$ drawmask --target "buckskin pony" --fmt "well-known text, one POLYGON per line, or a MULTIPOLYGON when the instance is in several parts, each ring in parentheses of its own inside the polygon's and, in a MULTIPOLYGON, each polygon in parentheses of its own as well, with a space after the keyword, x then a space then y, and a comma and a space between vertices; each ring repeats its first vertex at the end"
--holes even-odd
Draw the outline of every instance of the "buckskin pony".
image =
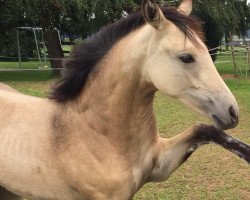
MULTIPOLYGON (((0 93, 0 185, 12 193, 29 199, 58 200, 125 200, 132 199, 134 195, 145 183, 155 181, 164 181, 200 146, 207 143, 214 142, 235 153, 249 162, 249 146, 233 138, 222 131, 236 126, 238 122, 239 110, 235 99, 219 75, 204 44, 200 21, 189 15, 192 9, 192 0, 184 0, 178 8, 165 7, 161 8, 152 0, 144 0, 142 4, 142 11, 120 20, 106 27, 82 44, 75 47, 69 59, 66 60, 63 79, 56 85, 48 98, 37 98, 2 89, 0 93), (197 111, 211 118, 214 122, 214 126, 202 125, 197 125, 182 133, 172 138, 160 138, 153 109, 153 100, 157 90, 181 101, 197 111)), ((1 199, 6 195, 11 195, 5 190, 1 190, 1 199)), ((12 195, 12 199, 19 198, 12 195)))

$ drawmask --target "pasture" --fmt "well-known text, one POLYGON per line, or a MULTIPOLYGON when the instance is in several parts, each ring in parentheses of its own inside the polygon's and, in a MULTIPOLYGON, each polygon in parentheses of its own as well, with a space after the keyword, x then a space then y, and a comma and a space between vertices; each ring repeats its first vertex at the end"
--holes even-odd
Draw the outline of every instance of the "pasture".
MULTIPOLYGON (((237 158, 232 154, 217 146, 213 145, 206 145, 196 151, 187 162, 172 175, 168 181, 161 183, 151 183, 144 186, 136 196, 134 200, 149 200, 156 199, 160 200, 175 199, 230 199, 234 200, 241 199, 249 200, 250 192, 250 170, 248 165, 241 160, 237 158)), ((210 123, 209 120, 187 108, 175 100, 171 99, 160 94, 157 94, 154 105, 159 129, 163 136, 167 137, 171 137, 185 130, 195 124, 202 122, 210 123)), ((52 78, 49 71, 43 72, 30 72, 25 71, 21 72, 0 72, 0 81, 12 86, 22 93, 42 97, 46 96, 51 84, 57 80, 57 78, 52 78)), ((235 78, 226 76, 225 81, 235 96, 239 104, 241 113, 240 120, 238 127, 227 132, 249 144, 250 140, 250 80, 247 81, 242 78, 235 78)), ((217 65, 218 69, 221 74, 232 74, 232 64, 223 63, 217 65)), ((11 65, 11 63, 0 63, 0 69, 11 65)), ((217 61, 228 60, 228 56, 220 56, 217 61)))

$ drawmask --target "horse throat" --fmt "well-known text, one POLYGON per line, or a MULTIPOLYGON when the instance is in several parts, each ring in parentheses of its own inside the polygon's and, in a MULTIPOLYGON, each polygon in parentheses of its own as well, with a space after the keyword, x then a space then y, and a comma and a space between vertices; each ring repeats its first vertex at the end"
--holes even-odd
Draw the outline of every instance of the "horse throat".
MULTIPOLYGON (((60 129, 55 131, 59 133, 55 140, 58 144, 58 138, 62 138, 62 131, 66 137, 61 143, 66 143, 63 141, 69 141, 69 138, 79 137, 77 141, 86 140, 86 137, 91 137, 96 143, 98 139, 103 137, 120 148, 127 149, 134 141, 134 144, 143 143, 149 145, 157 139, 158 133, 155 116, 153 110, 153 101, 156 89, 148 85, 144 77, 142 76, 140 68, 143 63, 143 58, 134 60, 131 48, 133 48, 126 38, 115 45, 89 76, 85 86, 78 98, 61 107, 54 118, 54 124, 60 129), (74 134, 66 134, 70 132, 74 134)), ((105 143, 103 140, 101 143, 105 143)))
POLYGON ((92 119, 96 120, 96 126, 101 126, 100 129, 102 130, 108 127, 111 130, 112 134, 145 134, 148 132, 156 132, 156 124, 153 112, 153 100, 155 93, 155 89, 148 85, 141 73, 140 68, 140 59, 134 60, 127 56, 121 56, 120 51, 129 56, 126 51, 130 51, 129 42, 125 39, 113 48, 97 67, 97 70, 90 77, 85 89, 80 97, 82 105, 89 108, 89 114, 92 119))

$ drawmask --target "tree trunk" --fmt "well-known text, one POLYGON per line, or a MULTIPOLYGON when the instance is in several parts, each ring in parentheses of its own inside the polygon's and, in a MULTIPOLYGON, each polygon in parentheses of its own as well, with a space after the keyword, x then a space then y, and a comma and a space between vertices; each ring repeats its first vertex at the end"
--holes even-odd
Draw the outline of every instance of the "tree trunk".
POLYGON ((226 49, 228 52, 229 48, 229 42, 231 42, 230 39, 230 33, 226 33, 225 39, 226 45, 226 49))
POLYGON ((48 56, 50 59, 51 67, 53 71, 53 75, 60 75, 60 71, 62 71, 58 69, 62 68, 62 60, 64 57, 63 51, 61 45, 57 30, 54 29, 52 30, 44 28, 44 38, 46 47, 48 52, 48 56))

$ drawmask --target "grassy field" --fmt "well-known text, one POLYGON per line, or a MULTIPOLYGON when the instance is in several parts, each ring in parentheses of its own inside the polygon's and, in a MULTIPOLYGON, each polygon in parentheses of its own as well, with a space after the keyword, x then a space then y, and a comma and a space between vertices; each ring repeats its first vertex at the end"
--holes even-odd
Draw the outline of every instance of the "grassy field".
MULTIPOLYGON (((161 200, 184 199, 190 200, 197 199, 216 199, 239 200, 243 199, 250 200, 250 169, 248 165, 230 153, 214 145, 207 145, 197 150, 187 162, 171 176, 167 182, 148 184, 143 187, 134 199, 137 200, 161 200)), ((154 105, 160 131, 164 137, 171 137, 183 131, 191 126, 200 122, 205 122, 210 123, 208 119, 203 117, 187 108, 178 102, 160 94, 157 94, 154 105)), ((26 94, 44 97, 49 89, 50 85, 57 80, 50 76, 50 72, 0 72, 0 82, 4 82, 12 86, 22 92, 26 94)), ((240 123, 238 127, 228 132, 247 143, 250 143, 250 80, 247 81, 241 78, 227 78, 225 81, 237 99, 240 106, 241 115, 240 119, 240 123)), ((221 74, 233 74, 232 68, 231 64, 222 63, 217 65, 218 69, 221 74)), ((218 61, 231 59, 226 56, 219 56, 218 61)), ((0 62, 0 68, 2 67, 0 62)))
MULTIPOLYGON (((169 180, 163 183, 151 184, 145 185, 135 198, 137 200, 142 199, 146 200, 155 199, 159 200, 178 199, 229 199, 234 200, 239 199, 250 199, 250 170, 248 165, 228 152, 215 145, 208 145, 197 150, 193 155, 184 165, 171 176, 169 180)), ((171 99, 158 95, 155 102, 155 107, 158 120, 158 125, 163 136, 170 137, 188 128, 191 124, 195 124, 201 122, 210 122, 205 118, 204 118, 171 99)), ((227 79, 226 82, 236 97, 240 106, 241 116, 239 127, 229 131, 234 136, 250 144, 250 80, 247 84, 244 80, 239 80, 227 79)))
MULTIPOLYGON (((233 74, 233 70, 232 70, 234 67, 233 62, 229 63, 226 62, 231 61, 232 61, 232 53, 224 49, 219 55, 217 60, 216 61, 217 64, 216 65, 219 70, 220 73, 223 74, 233 74)), ((246 73, 246 69, 248 69, 247 59, 247 55, 246 50, 241 48, 242 49, 237 49, 239 50, 235 52, 235 58, 237 73, 237 75, 241 76, 245 76, 246 73)))

